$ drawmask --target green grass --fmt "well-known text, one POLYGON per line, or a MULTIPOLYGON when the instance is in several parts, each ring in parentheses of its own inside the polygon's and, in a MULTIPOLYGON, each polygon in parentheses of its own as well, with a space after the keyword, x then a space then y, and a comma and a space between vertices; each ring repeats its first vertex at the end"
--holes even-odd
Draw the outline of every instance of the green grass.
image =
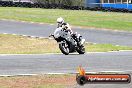
POLYGON ((88 44, 84 45, 86 46, 86 51, 93 52, 102 52, 113 51, 126 50, 132 50, 132 47, 124 46, 117 46, 110 44, 88 44))
MULTIPOLYGON (((26 37, 15 35, 5 34, 7 35, 3 34, 0 34, 0 54, 36 54, 51 53, 60 53, 60 50, 59 50, 57 42, 55 40, 43 39, 34 38, 26 37)), ((98 44, 86 43, 85 45, 86 49, 86 52, 101 52, 112 51, 127 50, 132 50, 132 47, 122 46, 117 46, 110 44, 98 44)))
POLYGON ((132 31, 132 14, 130 13, 125 13, 107 12, 94 11, 80 10, 71 10, 53 9, 49 9, 31 8, 25 8, 7 7, 0 7, 0 19, 12 19, 24 21, 40 22, 47 23, 55 23, 57 18, 61 16, 61 17, 65 18, 66 21, 73 25, 79 26, 83 26, 97 28, 104 28, 108 29, 119 30, 132 31))
POLYGON ((35 38, 25 37, 14 35, 9 35, 11 34, 6 35, 4 34, 0 34, 0 54, 37 54, 41 53, 39 54, 44 53, 57 53, 61 51, 58 50, 58 46, 55 40, 43 39, 39 39, 35 38))

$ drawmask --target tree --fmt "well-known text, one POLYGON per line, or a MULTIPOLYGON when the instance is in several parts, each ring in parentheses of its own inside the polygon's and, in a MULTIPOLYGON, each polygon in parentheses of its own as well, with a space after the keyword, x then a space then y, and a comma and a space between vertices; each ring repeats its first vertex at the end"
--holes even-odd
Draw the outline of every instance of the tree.
POLYGON ((46 4, 55 4, 60 5, 73 6, 83 6, 84 5, 84 1, 86 0, 33 0, 34 2, 46 4))

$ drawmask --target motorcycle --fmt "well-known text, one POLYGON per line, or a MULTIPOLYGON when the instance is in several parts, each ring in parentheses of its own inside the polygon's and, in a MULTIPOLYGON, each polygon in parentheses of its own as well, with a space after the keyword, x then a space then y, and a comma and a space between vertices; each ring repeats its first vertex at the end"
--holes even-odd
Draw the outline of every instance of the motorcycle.
POLYGON ((74 35, 74 34, 71 36, 70 32, 61 28, 62 27, 60 27, 56 29, 53 34, 52 34, 48 37, 53 37, 57 42, 59 44, 59 48, 63 54, 68 55, 69 53, 78 52, 80 54, 84 54, 85 52, 85 46, 84 48, 85 39, 82 39, 82 35, 81 37, 79 33, 78 36, 74 35), (78 41, 80 42, 77 42, 78 41))

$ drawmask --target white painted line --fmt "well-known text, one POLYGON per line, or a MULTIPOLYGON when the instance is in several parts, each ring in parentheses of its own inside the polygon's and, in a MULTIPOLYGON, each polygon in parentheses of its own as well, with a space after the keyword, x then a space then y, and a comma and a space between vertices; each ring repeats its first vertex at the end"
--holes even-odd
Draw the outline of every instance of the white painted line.
POLYGON ((0 75, 0 77, 11 77, 13 75, 0 75))
POLYGON ((45 24, 43 23, 38 23, 41 24, 45 24))
POLYGON ((0 56, 18 56, 22 55, 20 56, 25 55, 35 55, 33 56, 37 55, 35 56, 40 55, 56 55, 61 54, 62 56, 62 53, 46 53, 42 54, 0 54, 0 56))
MULTIPOLYGON (((0 77, 8 77, 21 76, 31 76, 44 75, 59 75, 72 74, 78 74, 80 72, 69 72, 65 73, 67 72, 61 72, 63 73, 59 72, 61 73, 55 72, 50 72, 52 73, 47 73, 33 74, 18 74, 14 75, 16 74, 12 75, 0 75, 0 77)), ((90 72, 86 72, 86 74, 92 74, 105 73, 124 73, 129 72, 130 73, 131 72, 132 74, 132 71, 128 71, 130 70, 126 71, 104 71, 90 72)))
POLYGON ((107 51, 110 52, 114 53, 117 52, 121 52, 119 51, 107 51))
POLYGON ((96 44, 98 43, 94 43, 92 44, 96 44))
POLYGON ((29 23, 34 24, 36 22, 31 22, 29 23))
POLYGON ((40 37, 38 38, 43 39, 45 37, 40 37))
POLYGON ((9 77, 22 76, 31 76, 44 75, 61 75, 70 74, 68 73, 44 73, 40 74, 20 74, 8 75, 0 75, 0 77, 9 77))
POLYGON ((116 73, 121 73, 125 71, 99 71, 102 72, 106 72, 106 73, 108 72, 113 73, 111 72, 116 73))
POLYGON ((0 56, 7 56, 4 54, 0 54, 0 56))
POLYGON ((21 76, 35 76, 39 74, 17 74, 15 75, 0 75, 0 77, 8 77, 21 76))
POLYGON ((53 40, 55 38, 49 38, 47 39, 53 40))
POLYGON ((36 38, 36 36, 29 36, 32 38, 36 38))
POLYGON ((38 38, 45 39, 49 39, 49 37, 40 37, 38 38))
MULTIPOLYGON (((68 74, 76 74, 80 72, 60 72, 62 73, 53 72, 51 73, 41 73, 43 74, 54 75, 55 73, 55 75, 68 74)), ((90 74, 94 73, 92 74, 97 73, 99 72, 97 72, 85 72, 88 73, 92 73, 90 74)))
POLYGON ((25 37, 29 35, 21 35, 25 37))
POLYGON ((132 70, 126 70, 122 71, 99 71, 101 72, 104 73, 102 72, 107 73, 132 73, 132 70))
POLYGON ((43 74, 52 75, 58 75, 67 74, 69 73, 45 73, 43 74))
POLYGON ((121 50, 117 51, 113 51, 101 52, 86 52, 86 54, 93 53, 113 53, 126 52, 132 52, 132 50, 121 50))
POLYGON ((99 72, 97 72, 85 72, 89 74, 95 74, 99 72))
MULTIPOLYGON (((46 53, 42 54, 0 54, 0 56, 18 56, 22 55, 20 56, 25 55, 35 55, 33 56, 37 55, 35 56, 40 55, 64 55, 61 53, 46 53)), ((95 53, 99 54, 104 53, 110 53, 108 52, 86 52, 86 54, 97 54, 95 53)), ((74 54, 79 54, 77 53, 71 53, 74 54)), ((69 53, 69 55, 70 55, 70 54, 69 53)))
POLYGON ((86 54, 90 54, 88 53, 93 54, 97 54, 95 53, 99 54, 106 53, 110 53, 108 52, 86 52, 86 54))
POLYGON ((4 21, 8 19, 0 19, 4 21))
POLYGON ((18 21, 24 23, 27 21, 18 21))
POLYGON ((2 33, 5 34, 9 34, 7 33, 2 33))
POLYGON ((35 76, 39 74, 17 74, 19 75, 15 75, 18 76, 35 76))
POLYGON ((11 34, 14 35, 18 35, 16 34, 11 34))
POLYGON ((122 52, 132 52, 132 50, 119 50, 122 52))
POLYGON ((51 24, 49 25, 53 25, 55 24, 51 24))

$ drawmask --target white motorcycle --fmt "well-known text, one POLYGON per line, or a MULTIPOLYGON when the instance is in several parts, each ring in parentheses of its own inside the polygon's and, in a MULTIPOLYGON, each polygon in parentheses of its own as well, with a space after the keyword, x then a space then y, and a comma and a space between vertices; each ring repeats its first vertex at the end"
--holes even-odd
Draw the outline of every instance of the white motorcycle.
POLYGON ((85 52, 85 46, 84 48, 85 39, 82 39, 82 35, 81 37, 79 33, 75 38, 75 35, 71 36, 70 32, 66 30, 65 30, 60 27, 61 28, 57 28, 54 32, 54 34, 52 34, 48 37, 52 37, 51 36, 58 42, 59 46, 59 48, 63 54, 68 55, 70 53, 76 52, 76 51, 80 54, 84 54, 85 52), (78 41, 80 42, 77 42, 78 41))

